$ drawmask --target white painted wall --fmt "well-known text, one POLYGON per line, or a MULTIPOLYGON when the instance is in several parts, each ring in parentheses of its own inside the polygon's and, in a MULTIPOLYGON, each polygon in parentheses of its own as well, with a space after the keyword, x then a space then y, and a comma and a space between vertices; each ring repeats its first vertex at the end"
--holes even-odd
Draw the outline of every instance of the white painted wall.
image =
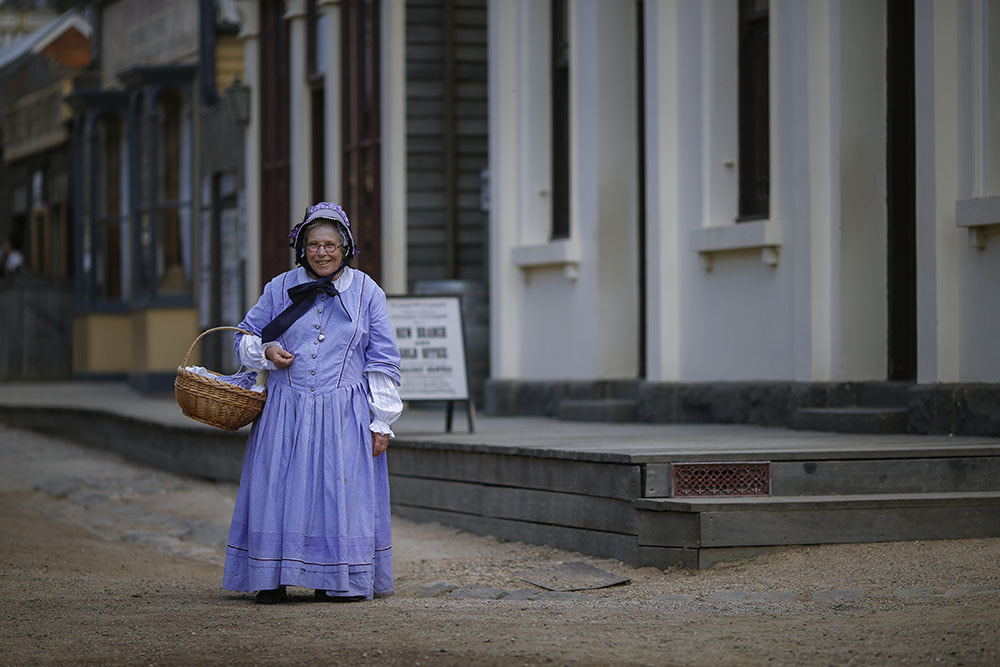
POLYGON ((636 79, 633 5, 582 0, 570 4, 570 145, 570 240, 551 241, 551 162, 549 54, 549 3, 492 1, 490 5, 490 95, 492 368, 494 377, 532 379, 586 379, 635 377, 638 371, 638 307, 636 147, 636 79))
MULTIPOLYGON (((647 88, 647 96, 678 99, 680 144, 669 149, 679 154, 676 213, 681 233, 677 275, 680 281, 680 360, 677 379, 681 381, 715 381, 788 379, 795 376, 795 340, 792 319, 796 267, 786 249, 807 217, 785 219, 784 212, 790 205, 781 198, 781 192, 797 193, 798 187, 784 187, 782 179, 803 177, 782 168, 792 164, 804 146, 782 140, 782 134, 793 130, 792 122, 808 116, 790 92, 795 90, 797 70, 785 71, 771 65, 771 133, 772 193, 770 221, 752 224, 777 230, 782 242, 776 267, 763 262, 761 246, 741 240, 751 228, 735 221, 738 208, 738 165, 736 27, 736 3, 720 1, 699 4, 659 5, 658 10, 669 9, 680 22, 678 41, 680 67, 677 90, 654 92, 647 88), (713 229, 710 259, 704 263, 692 249, 704 229, 713 229)), ((781 2, 772 4, 772 62, 779 47, 784 48, 781 62, 800 62, 808 57, 804 41, 786 46, 774 28, 786 14, 806 28, 804 4, 781 2)), ((662 44, 663 36, 653 34, 646 38, 662 44)), ((677 335, 670 333, 666 339, 673 345, 677 335)), ((661 59, 660 67, 671 67, 661 59)))
MULTIPOLYGON (((957 46, 959 63, 966 62, 971 65, 966 68, 959 66, 957 77, 959 89, 958 118, 958 199, 1000 197, 1000 2, 993 0, 963 4, 959 9, 957 24, 957 46)), ((984 235, 977 247, 971 243, 970 233, 964 228, 957 229, 960 303, 958 318, 959 340, 959 378, 964 382, 1000 382, 1000 224, 979 229, 984 235)), ((994 221, 1000 223, 1000 203, 994 207, 994 221)))
MULTIPOLYGON (((884 4, 859 0, 808 3, 778 0, 771 2, 772 208, 768 222, 735 224, 738 190, 738 137, 736 129, 735 1, 647 0, 646 5, 646 147, 647 379, 665 382, 784 380, 825 381, 885 380, 887 361, 886 17, 884 4)), ((540 379, 628 377, 636 360, 618 342, 633 341, 632 250, 628 209, 633 190, 618 175, 629 169, 629 116, 601 106, 606 100, 635 99, 627 77, 614 75, 629 68, 631 37, 620 6, 589 0, 573 2, 572 240, 548 243, 548 76, 548 3, 494 1, 490 3, 492 320, 494 377, 510 379, 540 379)), ((980 248, 968 244, 967 231, 956 226, 956 199, 1000 195, 1000 66, 1000 2, 989 0, 953 3, 918 0, 916 8, 918 361, 920 382, 1000 382, 1000 224, 982 229, 980 248)))

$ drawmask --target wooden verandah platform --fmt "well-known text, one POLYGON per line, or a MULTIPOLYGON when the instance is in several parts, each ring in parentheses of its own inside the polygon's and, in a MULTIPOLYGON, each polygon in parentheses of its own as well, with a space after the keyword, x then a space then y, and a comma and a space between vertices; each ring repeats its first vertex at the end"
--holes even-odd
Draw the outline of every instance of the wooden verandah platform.
POLYGON ((1000 536, 1000 439, 901 435, 850 435, 733 425, 672 425, 576 423, 540 418, 484 419, 478 433, 441 434, 433 414, 411 414, 393 447, 390 469, 394 513, 419 520, 431 520, 502 538, 549 544, 590 554, 612 557, 635 565, 703 567, 789 545, 1000 536))
MULTIPOLYGON (((824 543, 1000 537, 1000 438, 899 435, 852 435, 721 424, 609 424, 559 421, 554 419, 479 416, 477 433, 444 433, 444 411, 411 408, 394 427, 397 435, 389 450, 393 513, 508 539, 542 543, 640 565, 699 568, 785 546, 824 543)), ((16 427, 36 429, 120 453, 127 458, 182 474, 232 481, 238 480, 247 429, 232 434, 184 418, 172 396, 150 397, 137 394, 121 383, 69 383, 0 384, 0 422, 16 427)))

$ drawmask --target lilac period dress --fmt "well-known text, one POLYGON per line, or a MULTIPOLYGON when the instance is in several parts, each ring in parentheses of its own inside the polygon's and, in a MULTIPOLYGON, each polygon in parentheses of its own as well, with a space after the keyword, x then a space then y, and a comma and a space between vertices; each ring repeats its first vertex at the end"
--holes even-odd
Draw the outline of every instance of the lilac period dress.
MULTIPOLYGON (((288 369, 268 371, 266 405, 250 431, 227 548, 223 589, 250 592, 292 585, 325 590, 331 595, 374 597, 393 593, 387 453, 373 458, 368 373, 382 373, 399 384, 399 358, 390 323, 384 292, 368 275, 350 268, 350 283, 337 297, 318 292, 312 307, 276 340, 296 357, 288 369)), ((272 279, 239 327, 259 336, 263 328, 291 303, 286 291, 296 284, 311 281, 304 269, 296 268, 272 279)))

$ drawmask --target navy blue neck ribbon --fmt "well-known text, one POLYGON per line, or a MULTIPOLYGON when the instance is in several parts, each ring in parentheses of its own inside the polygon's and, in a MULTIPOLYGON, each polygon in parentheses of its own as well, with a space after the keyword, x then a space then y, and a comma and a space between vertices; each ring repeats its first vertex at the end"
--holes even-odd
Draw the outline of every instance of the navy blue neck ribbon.
POLYGON ((338 272, 317 280, 296 285, 286 291, 292 303, 262 329, 262 342, 268 343, 275 340, 280 336, 295 322, 310 309, 317 293, 324 293, 339 299, 343 308, 349 319, 352 319, 343 302, 342 298, 333 283, 334 277, 338 272))

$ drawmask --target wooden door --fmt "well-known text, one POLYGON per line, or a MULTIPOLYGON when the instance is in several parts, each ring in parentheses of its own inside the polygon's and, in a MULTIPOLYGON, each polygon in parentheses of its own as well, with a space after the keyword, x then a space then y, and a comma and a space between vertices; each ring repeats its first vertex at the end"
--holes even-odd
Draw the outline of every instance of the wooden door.
MULTIPOLYGON (((261 287, 271 278, 289 268, 290 256, 286 238, 290 229, 298 220, 290 220, 290 206, 289 53, 289 31, 287 22, 284 18, 285 4, 282 0, 265 0, 261 4, 260 65, 260 85, 261 192, 248 194, 260 197, 261 211, 261 274, 259 278, 261 287)), ((302 203, 303 212, 308 203, 302 203)))
POLYGON ((342 99, 343 175, 343 205, 352 223, 352 232, 361 252, 354 265, 370 274, 376 281, 380 280, 381 247, 380 243, 381 215, 380 145, 379 4, 376 0, 342 0, 342 79, 344 94, 342 99))

